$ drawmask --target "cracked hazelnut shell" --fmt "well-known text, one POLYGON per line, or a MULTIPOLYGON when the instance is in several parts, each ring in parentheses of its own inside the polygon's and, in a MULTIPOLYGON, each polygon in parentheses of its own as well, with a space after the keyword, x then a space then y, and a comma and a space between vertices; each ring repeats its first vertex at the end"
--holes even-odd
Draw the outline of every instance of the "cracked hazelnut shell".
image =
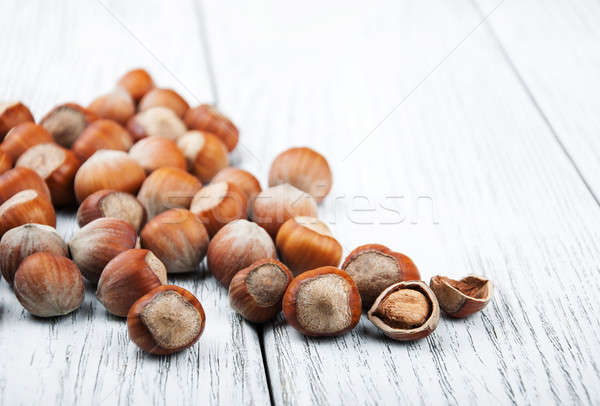
POLYGON ((337 267, 340 262, 342 254, 342 247, 336 239, 334 238, 326 224, 314 217, 307 217, 299 216, 287 220, 280 228, 276 238, 276 246, 282 260, 292 271, 296 275, 308 270, 324 266, 332 266, 337 267))
POLYGON ((98 299, 111 314, 122 317, 126 317, 132 305, 141 297, 156 288, 167 283, 166 266, 148 249, 129 249, 119 254, 108 263, 102 272, 98 282, 96 294, 98 299))
POLYGON ((41 125, 31 122, 27 122, 18 125, 10 130, 0 146, 0 150, 6 153, 11 159, 14 162, 28 149, 38 144, 49 143, 54 141, 52 135, 41 125))
POLYGON ((246 220, 240 219, 229 223, 219 230, 210 241, 207 254, 207 261, 208 267, 212 274, 227 288, 231 280, 238 271, 249 266, 256 261, 267 258, 276 258, 276 251, 272 240, 265 230, 256 224, 246 220))
POLYGON ((142 350, 153 354, 164 355, 174 353, 192 346, 200 337, 204 329, 206 319, 203 307, 193 294, 182 288, 172 285, 165 285, 156 288, 136 301, 129 311, 127 322, 130 339, 142 350))
POLYGON ((124 192, 120 192, 115 190, 105 189, 89 195, 80 205, 77 212, 77 216, 78 225, 82 227, 90 222, 99 218, 108 217, 117 218, 125 221, 129 223, 134 227, 136 231, 139 231, 146 221, 146 211, 144 207, 134 195, 124 192))
POLYGON ((39 317, 50 317, 66 315, 79 308, 84 298, 84 282, 76 265, 66 257, 46 252, 39 252, 27 257, 20 265, 15 275, 14 284, 14 291, 19 301, 28 312, 39 317))
POLYGON ((14 127, 25 122, 34 122, 34 118, 27 106, 20 102, 0 102, 0 139, 3 139, 8 132, 14 127))
POLYGON ((422 339, 431 334, 437 327, 439 320, 439 306, 436 296, 426 283, 419 281, 407 281, 394 284, 385 289, 376 299, 367 314, 370 321, 387 336, 397 341, 408 341, 422 339))
POLYGON ((360 292, 363 304, 366 308, 370 308, 374 301, 385 288, 397 282, 413 280, 421 280, 419 272, 417 268, 411 259, 405 255, 392 251, 388 247, 378 244, 367 244, 362 246, 358 247, 349 254, 342 265, 341 269, 345 271, 353 278, 360 292))
POLYGON ((229 284, 229 295, 231 307, 247 320, 256 323, 263 323, 272 319, 281 311, 283 296, 293 276, 289 269, 281 262, 271 258, 260 260, 237 272, 229 284))
POLYGON ((310 148, 304 147, 291 148, 279 154, 272 163, 269 174, 269 186, 273 186, 288 183, 312 195, 319 204, 327 195, 331 191, 332 184, 332 174, 328 162, 324 156, 310 148))
POLYGON ((442 276, 433 276, 430 282, 431 288, 437 297, 440 307, 444 313, 453 318, 463 318, 475 313, 485 308, 493 296, 494 287, 491 281, 483 277, 475 275, 468 276, 459 280, 455 280, 442 276))
POLYGON ((89 123, 97 119, 95 114, 79 105, 74 103, 66 103, 57 106, 45 115, 40 123, 53 137, 55 142, 66 148, 70 148, 89 123))
POLYGON ((232 121, 213 107, 204 103, 203 105, 188 109, 184 117, 185 124, 190 129, 210 132, 220 138, 230 152, 236 147, 239 137, 239 131, 232 121))
POLYGON ((168 210, 158 215, 148 222, 140 234, 141 246, 150 250, 164 263, 169 273, 182 273, 195 271, 203 259, 208 249, 209 237, 204 225, 187 209, 176 208, 168 210))
POLYGON ((335 336, 343 334, 351 330, 358 324, 361 314, 361 301, 359 292, 353 280, 344 272, 332 266, 325 266, 305 272, 295 277, 286 290, 283 300, 283 312, 288 323, 302 334, 310 336, 335 336))

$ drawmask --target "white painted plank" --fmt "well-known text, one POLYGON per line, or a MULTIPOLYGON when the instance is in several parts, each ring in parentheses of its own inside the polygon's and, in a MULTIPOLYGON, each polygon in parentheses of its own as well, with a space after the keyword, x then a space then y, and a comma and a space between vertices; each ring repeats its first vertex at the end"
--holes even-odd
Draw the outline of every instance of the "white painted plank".
POLYGON ((437 273, 457 277, 471 273, 488 275, 497 284, 496 299, 483 313, 462 321, 443 319, 435 333, 423 341, 405 344, 390 341, 375 330, 365 318, 351 334, 336 339, 312 339, 301 336, 281 319, 266 329, 265 348, 273 396, 276 404, 416 404, 597 403, 600 398, 598 361, 600 304, 597 297, 600 226, 599 208, 531 102, 485 26, 468 35, 482 20, 470 2, 417 1, 413 2, 305 2, 295 5, 272 1, 227 7, 216 1, 205 1, 206 18, 220 103, 242 128, 241 140, 252 154, 244 154, 242 165, 266 179, 269 162, 279 151, 292 145, 311 145, 325 154, 334 168, 334 189, 320 211, 347 251, 362 243, 381 242, 413 257, 426 280, 437 273), (347 159, 343 159, 409 94, 409 98, 347 159), (426 205, 432 200, 433 215, 426 205))
MULTIPOLYGON (((597 1, 583 0, 546 2, 539 0, 507 1, 488 22, 507 53, 507 59, 512 63, 555 132, 557 137, 582 173, 596 197, 600 196, 600 112, 600 49, 599 45, 600 31, 600 5, 597 1)), ((493 6, 495 0, 476 0, 480 10, 483 14, 493 6)))
MULTIPOLYGON (((34 319, 23 310, 5 282, 0 282, 0 404, 108 404, 115 405, 144 404, 266 404, 269 400, 258 338, 254 328, 239 323, 229 308, 227 294, 203 268, 198 274, 169 280, 195 293, 203 305, 207 315, 206 329, 198 344, 186 351, 170 357, 155 357, 143 353, 129 341, 124 320, 109 316, 88 287, 82 308, 68 317, 49 320, 34 319)), ((86 104, 95 96, 110 89, 121 74, 134 67, 146 67, 153 75, 157 83, 181 91, 191 104, 212 99, 202 46, 196 5, 192 1, 164 2, 154 0, 134 2, 73 1, 3 1, 0 16, 0 53, 4 56, 0 71, 0 99, 20 98, 30 106, 38 119, 56 103, 72 100, 86 104)), ((59 215, 58 230, 68 241, 77 228, 72 211, 59 215)))

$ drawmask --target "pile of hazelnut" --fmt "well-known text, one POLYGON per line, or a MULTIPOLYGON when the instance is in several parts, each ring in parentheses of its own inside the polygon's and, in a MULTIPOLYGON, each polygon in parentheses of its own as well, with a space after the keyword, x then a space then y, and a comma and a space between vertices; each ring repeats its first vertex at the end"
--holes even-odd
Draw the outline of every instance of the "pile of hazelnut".
POLYGON ((411 259, 384 246, 369 243, 352 251, 340 267, 342 248, 325 223, 317 219, 317 206, 330 192, 333 177, 327 160, 319 153, 306 147, 288 149, 276 157, 269 171, 269 188, 262 190, 259 181, 247 171, 229 166, 228 154, 238 145, 239 131, 229 119, 208 104, 192 108, 172 89, 157 88, 147 71, 138 68, 125 74, 112 91, 95 99, 86 108, 72 102, 56 106, 36 124, 28 108, 21 103, 0 103, 0 268, 2 274, 25 309, 37 317, 63 316, 79 308, 84 298, 84 278, 97 287, 96 296, 110 314, 126 318, 130 337, 144 351, 166 355, 194 345, 204 330, 205 316, 201 303, 188 290, 167 283, 168 274, 193 272, 206 257, 209 270, 229 291, 231 306, 248 321, 262 323, 274 319, 282 309, 288 323, 307 336, 336 336, 355 328, 364 306, 368 310, 368 318, 389 337, 399 340, 419 339, 430 334, 438 324, 440 308, 451 317, 464 317, 485 307, 494 292, 491 281, 473 275, 458 281, 436 275, 427 286, 411 259), (56 230, 55 207, 68 207, 78 202, 77 219, 80 228, 67 244, 56 230))

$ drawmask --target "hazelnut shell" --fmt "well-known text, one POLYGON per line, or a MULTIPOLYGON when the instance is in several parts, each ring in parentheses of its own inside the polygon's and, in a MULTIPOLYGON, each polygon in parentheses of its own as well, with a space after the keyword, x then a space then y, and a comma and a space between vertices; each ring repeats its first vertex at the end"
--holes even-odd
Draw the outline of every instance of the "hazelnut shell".
POLYGON ((430 284, 431 288, 437 297, 440 307, 444 313, 453 318, 463 318, 475 313, 485 308, 493 296, 494 288, 493 283, 489 280, 483 277, 475 275, 471 275, 459 280, 454 280, 441 276, 435 276, 431 279, 430 284))

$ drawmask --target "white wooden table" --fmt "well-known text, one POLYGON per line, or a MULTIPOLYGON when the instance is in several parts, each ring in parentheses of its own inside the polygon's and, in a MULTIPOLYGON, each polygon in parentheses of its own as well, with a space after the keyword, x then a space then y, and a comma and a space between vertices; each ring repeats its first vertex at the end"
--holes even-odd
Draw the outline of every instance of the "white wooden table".
MULTIPOLYGON (((229 308, 227 294, 203 267, 196 274, 171 280, 197 294, 207 313, 206 331, 195 347, 171 357, 152 357, 141 352, 129 341, 124 321, 108 315, 89 288, 82 309, 64 318, 48 320, 33 319, 22 309, 5 282, 0 282, 0 404, 156 404, 293 405, 316 404, 598 404, 600 400, 600 277, 600 2, 592 0, 466 0, 262 2, 69 0, 2 0, 0 11, 0 99, 22 99, 38 118, 60 101, 86 102, 111 88, 118 77, 132 67, 147 67, 159 85, 178 89, 193 105, 210 101, 231 116, 241 129, 241 144, 233 156, 236 164, 257 174, 264 185, 272 157, 289 146, 308 145, 326 154, 334 170, 334 189, 319 211, 344 246, 345 254, 362 243, 383 243, 412 257, 426 280, 439 273, 457 278, 470 273, 485 274, 497 284, 495 299, 483 312, 465 320, 442 319, 436 333, 421 341, 401 344, 385 338, 364 318, 355 330, 340 338, 314 339, 301 336, 280 318, 262 328, 244 322, 229 308)), ((57 227, 68 241, 77 228, 72 213, 62 212, 57 227)))

